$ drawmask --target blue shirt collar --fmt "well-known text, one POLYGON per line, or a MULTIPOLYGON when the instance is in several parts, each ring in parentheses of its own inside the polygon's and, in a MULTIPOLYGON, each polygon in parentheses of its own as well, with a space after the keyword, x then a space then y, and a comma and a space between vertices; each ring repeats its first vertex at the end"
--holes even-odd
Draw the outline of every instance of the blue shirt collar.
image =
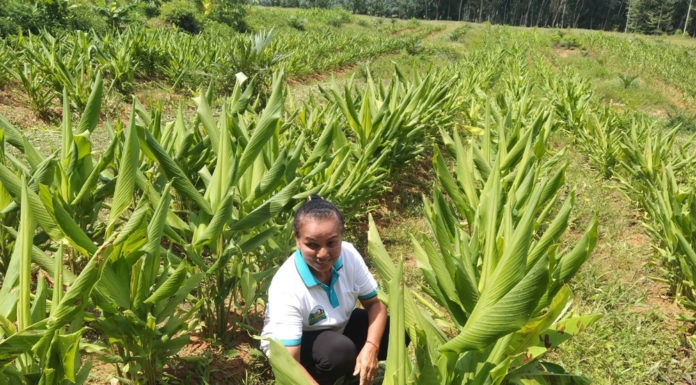
MULTIPOLYGON (((312 273, 298 249, 295 254, 295 261, 296 267, 306 286, 309 287, 321 284, 312 273)), ((338 260, 334 263, 333 267, 332 278, 332 285, 337 279, 339 275, 338 272, 343 266, 342 257, 339 256, 338 260)))

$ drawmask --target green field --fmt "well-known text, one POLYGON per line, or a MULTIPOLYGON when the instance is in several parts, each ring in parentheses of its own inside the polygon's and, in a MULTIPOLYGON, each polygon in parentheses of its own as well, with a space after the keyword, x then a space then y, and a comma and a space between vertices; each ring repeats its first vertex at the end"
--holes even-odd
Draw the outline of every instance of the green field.
POLYGON ((334 201, 347 217, 347 239, 356 245, 378 278, 396 330, 405 329, 414 341, 408 349, 395 348, 386 362, 384 384, 693 384, 696 380, 696 224, 691 213, 696 211, 696 39, 567 29, 526 28, 475 23, 377 18, 336 10, 247 7, 244 32, 210 21, 195 35, 155 18, 90 32, 66 30, 4 36, 0 41, 0 376, 0 384, 241 384, 304 383, 281 350, 273 366, 257 348, 269 280, 294 247, 291 231, 292 214, 310 193, 334 201))

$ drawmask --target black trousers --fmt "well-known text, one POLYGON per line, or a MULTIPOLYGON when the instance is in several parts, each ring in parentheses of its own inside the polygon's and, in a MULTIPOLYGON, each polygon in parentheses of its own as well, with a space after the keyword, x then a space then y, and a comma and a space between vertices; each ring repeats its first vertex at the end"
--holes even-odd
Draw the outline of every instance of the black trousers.
MULTIPOLYGON (((355 367, 358 352, 363 348, 367 337, 368 324, 368 312, 364 309, 355 309, 352 313, 343 334, 330 330, 311 331, 303 333, 301 344, 301 363, 318 383, 322 385, 332 385, 339 379, 352 373, 355 367)), ((385 360, 387 355, 389 328, 389 321, 387 323, 382 339, 379 343, 380 349, 378 356, 378 360, 385 360)))

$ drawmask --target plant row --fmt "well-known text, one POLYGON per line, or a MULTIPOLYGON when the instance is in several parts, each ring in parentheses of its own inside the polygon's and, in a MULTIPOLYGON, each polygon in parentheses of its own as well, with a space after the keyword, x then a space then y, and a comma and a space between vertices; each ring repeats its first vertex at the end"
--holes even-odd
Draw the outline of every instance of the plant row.
POLYGON ((271 71, 282 66, 290 76, 301 76, 334 69, 404 48, 420 35, 399 35, 384 37, 365 33, 355 34, 339 31, 298 31, 294 33, 276 34, 271 31, 254 34, 218 34, 206 33, 194 35, 171 30, 133 26, 121 32, 117 31, 104 34, 78 31, 54 35, 46 31, 36 34, 12 36, 0 41, 0 87, 15 78, 27 94, 32 109, 41 117, 48 117, 65 88, 76 110, 82 110, 86 104, 90 93, 90 84, 98 72, 104 76, 109 96, 114 90, 126 95, 131 93, 138 81, 158 80, 175 88, 195 88, 204 83, 210 83, 226 94, 232 90, 236 82, 235 74, 241 72, 250 77, 259 77, 264 87, 270 87, 271 71))
POLYGON ((83 384, 90 372, 90 361, 79 358, 87 353, 115 366, 119 378, 127 383, 157 384, 165 365, 188 342, 191 331, 225 342, 231 331, 247 325, 246 318, 264 295, 269 276, 291 250, 290 225, 292 211, 311 193, 319 193, 340 205, 348 213, 386 190, 391 172, 415 159, 433 139, 429 132, 452 124, 457 78, 441 72, 408 79, 397 72, 389 84, 368 80, 366 86, 325 89, 326 103, 309 103, 296 110, 286 110, 282 71, 274 75, 271 91, 263 106, 242 75, 217 116, 211 111, 211 89, 195 99, 198 109, 195 119, 187 120, 180 108, 174 121, 164 122, 160 107, 149 110, 134 99, 129 121, 98 126, 104 89, 102 78, 97 74, 79 121, 72 121, 70 92, 64 88, 60 146, 51 154, 40 154, 18 128, 1 118, 0 195, 2 199, 2 281, 0 307, 0 384, 83 384), (89 136, 97 129, 105 129, 112 140, 107 148, 95 150, 89 136), (87 329, 93 337, 82 338, 87 329), (231 312, 242 318, 229 319, 231 312))
MULTIPOLYGON (((628 36, 591 31, 565 35, 565 40, 573 42, 571 47, 582 46, 584 50, 589 50, 593 52, 593 58, 603 66, 608 66, 626 73, 631 76, 651 76, 664 82, 691 100, 696 97, 696 76, 691 69, 696 65, 696 56, 691 48, 687 46, 681 46, 677 41, 671 42, 667 39, 650 39, 636 35, 628 36)), ((646 83, 654 80, 646 78, 646 83)))
MULTIPOLYGON (((563 125, 592 163, 605 178, 615 180, 628 198, 644 211, 643 223, 649 234, 655 241, 656 256, 660 260, 664 277, 655 277, 670 284, 670 292, 675 295, 677 302, 689 309, 696 309, 696 227, 691 214, 696 208, 696 191, 693 184, 696 167, 696 150, 693 146, 693 136, 685 134, 681 126, 662 123, 652 118, 636 112, 620 112, 608 107, 598 107, 588 83, 578 76, 569 72, 561 76, 547 74, 547 94, 558 115, 563 117, 563 125)), ((696 340, 691 336, 691 343, 696 346, 696 340)))
MULTIPOLYGON (((370 220, 368 239, 369 253, 384 284, 382 298, 388 304, 391 317, 389 351, 386 364, 384 384, 554 384, 560 377, 567 384, 587 384, 591 380, 542 359, 546 353, 596 321, 600 315, 578 315, 568 312, 573 295, 567 284, 590 255, 597 241, 597 219, 592 221, 580 239, 570 245, 562 241, 574 204, 574 194, 564 188, 564 150, 553 152, 548 145, 549 138, 559 125, 551 106, 533 90, 530 73, 526 68, 526 51, 515 52, 493 46, 467 58, 467 66, 460 68, 463 124, 439 130, 443 153, 435 146, 433 152, 433 166, 436 173, 436 184, 430 198, 423 198, 424 214, 431 234, 412 235, 413 256, 422 274, 423 284, 417 288, 404 287, 402 261, 395 266, 381 240, 374 222, 370 220), (405 331, 410 337, 416 356, 409 357, 404 339, 405 331), (486 86, 497 82, 495 89, 486 86)), ((307 384, 302 373, 280 344, 271 349, 271 361, 280 384, 307 384)))
MULTIPOLYGON (((290 215, 308 194, 317 193, 336 202, 349 216, 386 189, 392 173, 432 147, 437 183, 430 198, 424 200, 424 212, 434 237, 413 237, 414 253, 425 283, 420 289, 401 288, 402 276, 371 226, 368 249, 387 290, 382 295, 393 316, 387 384, 425 383, 462 384, 552 382, 560 376, 572 383, 587 383, 588 379, 542 360, 545 353, 597 320, 597 315, 579 316, 568 312, 572 294, 566 285, 592 251, 597 237, 596 219, 578 242, 568 246, 562 241, 574 202, 564 187, 563 151, 556 152, 548 147, 549 136, 575 114, 560 115, 559 108, 538 95, 543 87, 526 67, 526 50, 487 39, 482 49, 470 52, 454 70, 405 77, 398 70, 387 84, 367 76, 365 84, 322 89, 323 102, 308 101, 296 109, 287 109, 281 73, 274 75, 268 98, 255 96, 253 87, 240 75, 218 114, 212 113, 212 88, 195 99, 198 114, 189 120, 180 109, 172 122, 163 121, 161 107, 149 109, 134 99, 129 121, 99 126, 104 83, 97 73, 79 120, 73 125, 70 92, 64 88, 61 145, 53 154, 40 154, 17 128, 1 118, 0 211, 2 215, 0 313, 0 383, 83 384, 91 369, 86 353, 114 365, 121 381, 154 384, 193 332, 224 342, 234 329, 249 327, 246 319, 262 301, 274 267, 291 251, 290 215), (97 129, 106 129, 112 142, 97 152, 89 136, 97 129), (411 361, 402 347, 406 329, 412 339, 416 357, 411 361)), ((275 345, 271 358, 279 383, 303 383, 291 358, 275 345)))

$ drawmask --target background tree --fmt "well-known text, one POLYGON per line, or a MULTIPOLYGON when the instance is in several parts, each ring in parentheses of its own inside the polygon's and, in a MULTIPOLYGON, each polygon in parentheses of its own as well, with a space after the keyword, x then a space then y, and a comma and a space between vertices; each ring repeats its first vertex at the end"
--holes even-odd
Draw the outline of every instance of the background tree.
POLYGON ((455 20, 526 26, 611 30, 652 34, 670 33, 685 30, 686 34, 693 35, 696 31, 696 23, 691 22, 687 16, 692 0, 249 0, 262 5, 312 7, 343 7, 351 12, 389 17, 455 20))

